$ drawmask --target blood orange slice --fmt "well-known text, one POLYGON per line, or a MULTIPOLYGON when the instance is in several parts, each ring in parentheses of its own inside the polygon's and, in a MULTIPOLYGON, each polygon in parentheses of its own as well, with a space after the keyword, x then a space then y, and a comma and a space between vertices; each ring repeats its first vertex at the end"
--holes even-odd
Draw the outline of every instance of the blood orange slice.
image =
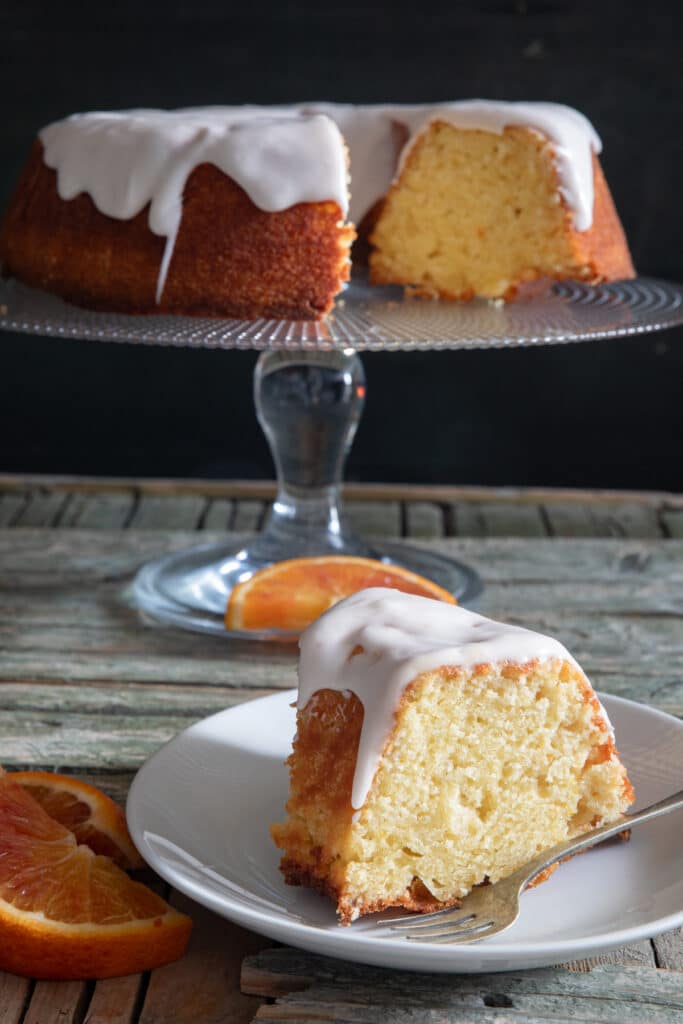
POLYGON ((125 870, 137 870, 145 866, 130 837, 122 808, 100 790, 75 778, 54 773, 37 771, 12 772, 11 778, 22 786, 43 808, 54 819, 62 824, 74 834, 78 843, 86 845, 96 853, 110 857, 117 865, 125 870))
POLYGON ((109 859, 76 842, 73 833, 52 818, 18 783, 0 769, 0 969, 31 977, 58 979, 105 978, 151 969, 181 957, 191 932, 191 921, 142 884, 131 879, 109 859))
POLYGON ((299 632, 335 603, 355 592, 370 587, 387 587, 455 604, 453 595, 428 579, 401 567, 366 558, 346 556, 324 556, 283 561, 268 566, 234 588, 230 596, 225 619, 227 630, 279 629, 299 632))

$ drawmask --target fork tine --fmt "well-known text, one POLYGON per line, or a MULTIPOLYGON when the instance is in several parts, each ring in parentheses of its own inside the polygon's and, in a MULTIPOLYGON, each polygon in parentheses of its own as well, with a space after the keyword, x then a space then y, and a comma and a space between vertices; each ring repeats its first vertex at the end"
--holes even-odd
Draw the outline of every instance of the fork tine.
MULTIPOLYGON (((455 923, 451 926, 446 926, 438 928, 436 926, 428 931, 426 930, 418 934, 432 937, 447 936, 463 934, 469 933, 496 924, 492 919, 487 920, 475 919, 467 922, 455 923)), ((414 935, 419 933, 410 933, 414 935)))
POLYGON ((507 926, 502 926, 493 924, 491 927, 483 928, 479 931, 473 934, 457 935, 440 939, 439 941, 445 944, 463 944, 475 942, 485 939, 504 931, 507 926))
POLYGON ((455 928, 433 933, 410 933, 404 936, 409 941, 432 943, 444 943, 453 944, 461 942, 476 941, 503 930, 493 921, 474 924, 465 927, 455 928))
POLYGON ((462 913, 460 909, 455 909, 449 912, 444 911, 434 914, 426 915, 418 920, 412 919, 398 919, 396 924, 391 925, 391 930, 399 932, 404 931, 425 930, 436 927, 443 927, 447 924, 461 924, 473 920, 476 915, 472 913, 462 913))
POLYGON ((457 912, 463 909, 458 905, 444 907, 439 910, 425 913, 414 914, 410 916, 403 915, 394 917, 384 918, 377 923, 381 926, 399 924, 404 925, 415 924, 416 920, 420 922, 427 922, 436 919, 443 919, 443 916, 449 914, 457 912))
POLYGON ((453 934, 463 931, 468 931, 482 925, 482 918, 475 915, 469 915, 468 917, 450 922, 436 923, 418 930, 412 930, 409 934, 415 935, 434 936, 445 934, 453 934))

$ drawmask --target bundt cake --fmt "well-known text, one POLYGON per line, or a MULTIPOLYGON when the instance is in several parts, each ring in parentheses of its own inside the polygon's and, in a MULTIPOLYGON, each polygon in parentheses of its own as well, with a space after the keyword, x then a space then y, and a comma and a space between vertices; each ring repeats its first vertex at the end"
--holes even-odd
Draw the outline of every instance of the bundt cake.
POLYGON ((270 829, 283 854, 281 868, 287 883, 313 886, 334 898, 341 924, 390 906, 425 911, 456 904, 473 886, 505 877, 542 850, 600 824, 616 821, 633 800, 633 790, 616 750, 612 727, 585 674, 558 641, 519 627, 498 623, 459 607, 378 587, 354 594, 325 613, 302 634, 296 738, 289 761, 290 787, 286 821, 270 829))
POLYGON ((587 120, 576 111, 558 104, 468 101, 424 106, 307 104, 296 107, 226 107, 75 115, 41 130, 0 229, 1 272, 87 307, 111 311, 311 319, 323 317, 348 278, 355 222, 369 251, 371 281, 404 285, 421 294, 461 300, 476 296, 511 298, 529 281, 571 277, 593 282, 634 276, 627 244, 598 160, 600 140, 587 120), (353 195, 347 189, 349 155, 353 195))

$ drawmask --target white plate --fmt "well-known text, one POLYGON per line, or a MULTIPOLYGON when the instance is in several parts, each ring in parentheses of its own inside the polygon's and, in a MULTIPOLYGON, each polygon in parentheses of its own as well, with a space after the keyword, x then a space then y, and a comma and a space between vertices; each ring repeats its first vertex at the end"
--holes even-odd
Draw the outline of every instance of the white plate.
MULTIPOLYGON (((285 885, 278 871, 279 855, 268 834, 268 823, 282 820, 289 781, 282 761, 288 755, 294 730, 293 690, 239 705, 194 724, 158 751, 140 770, 131 788, 127 808, 129 828, 144 859, 173 886, 221 915, 275 939, 312 951, 364 963, 415 970, 455 972, 484 972, 536 967, 584 957, 658 934, 683 923, 683 811, 672 814, 635 829, 631 841, 598 848, 563 865, 549 881, 523 896, 521 916, 511 930, 475 945, 416 945, 389 932, 377 915, 344 927, 337 926, 332 904, 312 891, 285 885)), ((637 807, 642 807, 683 787, 683 723, 663 713, 621 698, 602 698, 615 729, 618 745, 637 793, 637 807)))

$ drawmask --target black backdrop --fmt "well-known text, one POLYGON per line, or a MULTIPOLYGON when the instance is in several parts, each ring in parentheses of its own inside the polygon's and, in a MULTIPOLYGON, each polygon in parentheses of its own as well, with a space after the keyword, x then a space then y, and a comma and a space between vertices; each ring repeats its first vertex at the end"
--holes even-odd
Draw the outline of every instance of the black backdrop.
MULTIPOLYGON (((581 108, 595 123, 604 141, 603 163, 640 272, 683 280, 680 207, 683 3, 534 2, 333 4, 271 0, 263 3, 162 0, 108 4, 6 0, 0 7, 0 204, 5 203, 36 130, 50 120, 84 109, 326 99, 345 101, 424 101, 475 96, 563 101, 581 108)), ((657 336, 515 351, 367 355, 368 405, 347 470, 352 479, 637 487, 683 490, 681 391, 683 379, 683 330, 657 336)), ((255 354, 141 348, 0 334, 0 471, 262 477, 273 475, 270 459, 252 412, 251 377, 255 354)))

